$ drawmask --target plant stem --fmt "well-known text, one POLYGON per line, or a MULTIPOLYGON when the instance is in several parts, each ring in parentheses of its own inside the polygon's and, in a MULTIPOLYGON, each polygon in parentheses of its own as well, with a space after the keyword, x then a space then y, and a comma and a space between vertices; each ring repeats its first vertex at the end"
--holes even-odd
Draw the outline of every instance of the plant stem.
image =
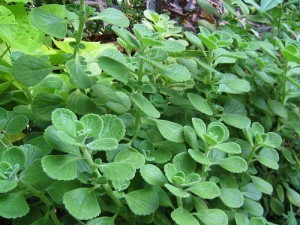
POLYGON ((278 36, 280 39, 280 35, 281 23, 282 13, 283 7, 282 9, 283 6, 281 2, 280 7, 280 12, 279 10, 280 15, 279 13, 278 24, 277 28, 278 30, 278 36))
POLYGON ((253 158, 255 153, 258 148, 256 145, 252 147, 250 154, 247 160, 247 162, 249 165, 252 160, 252 158, 253 158))
MULTIPOLYGON (((209 149, 210 150, 208 145, 206 145, 208 144, 204 142, 205 148, 205 152, 204 152, 207 157, 209 153, 209 149)), ((202 167, 202 172, 205 173, 207 168, 206 169, 207 165, 203 164, 202 167)))
MULTIPOLYGON (((98 176, 99 177, 101 177, 101 175, 98 169, 93 160, 91 155, 85 146, 82 146, 81 149, 89 166, 90 166, 94 173, 95 172, 98 176)), ((107 184, 103 184, 102 186, 108 196, 110 196, 110 197, 117 206, 119 209, 122 205, 122 204, 120 200, 114 195, 113 191, 109 185, 107 184)))
POLYGON ((74 49, 74 53, 73 57, 74 59, 79 56, 80 45, 82 37, 85 24, 86 14, 85 4, 84 0, 80 0, 80 9, 78 17, 79 17, 79 25, 76 37, 76 44, 74 49))
POLYGON ((177 203, 178 208, 183 207, 182 199, 180 197, 176 197, 177 203))
MULTIPOLYGON (((213 51, 210 51, 209 49, 209 53, 207 58, 208 64, 211 68, 212 67, 213 59, 213 51)), ((208 70, 207 79, 206 77, 206 82, 207 84, 211 84, 212 75, 212 71, 210 70, 208 70)))
POLYGON ((45 204, 47 208, 51 219, 54 223, 56 225, 61 225, 61 223, 57 217, 56 213, 55 212, 54 207, 50 200, 40 191, 34 187, 30 185, 28 185, 20 181, 19 180, 19 184, 26 189, 32 193, 32 195, 33 195, 38 198, 45 204))

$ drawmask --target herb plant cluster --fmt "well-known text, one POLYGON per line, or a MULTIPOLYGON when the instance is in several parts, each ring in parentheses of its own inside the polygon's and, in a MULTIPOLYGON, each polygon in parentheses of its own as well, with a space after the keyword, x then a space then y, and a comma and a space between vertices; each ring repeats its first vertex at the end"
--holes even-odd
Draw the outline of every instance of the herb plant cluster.
POLYGON ((127 28, 130 22, 121 11, 111 8, 99 13, 87 6, 80 0, 80 5, 45 5, 26 11, 22 0, 10 1, 0 3, 0 132, 0 217, 12 220, 12 224, 55 225, 65 224, 108 225, 140 225, 144 224, 165 225, 248 225, 299 224, 300 190, 299 154, 300 118, 299 110, 300 96, 300 55, 295 22, 291 22, 297 13, 294 5, 277 1, 263 1, 260 6, 254 1, 226 1, 226 18, 229 23, 218 28, 211 26, 200 26, 198 34, 181 30, 167 15, 146 11, 142 23, 134 25, 131 33, 127 28), (86 21, 100 20, 111 24, 125 53, 121 53, 114 45, 82 41, 86 21), (248 18, 259 22, 264 15, 272 27, 272 32, 258 33, 240 18, 248 18), (238 18, 234 7, 241 7, 243 15, 238 18), (257 14, 251 14, 249 9, 255 10, 257 14))

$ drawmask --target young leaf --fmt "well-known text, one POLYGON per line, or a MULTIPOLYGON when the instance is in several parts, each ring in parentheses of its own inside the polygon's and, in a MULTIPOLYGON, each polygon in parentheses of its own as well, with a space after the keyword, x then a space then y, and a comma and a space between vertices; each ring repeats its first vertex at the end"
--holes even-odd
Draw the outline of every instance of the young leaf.
POLYGON ((26 156, 26 155, 22 149, 14 146, 14 147, 7 148, 5 151, 4 150, 1 156, 1 161, 3 161, 8 163, 13 167, 18 164, 20 169, 22 169, 25 165, 27 161, 26 156))
POLYGON ((168 182, 166 178, 159 168, 154 165, 150 164, 146 165, 145 165, 140 168, 140 173, 142 177, 147 183, 151 185, 164 186, 164 184, 168 182))
POLYGON ((206 126, 204 122, 199 118, 192 118, 192 120, 193 126, 195 130, 197 135, 203 139, 203 134, 206 133, 206 126))
POLYGON ((159 206, 159 198, 157 194, 154 190, 149 188, 144 188, 146 189, 142 189, 130 192, 125 197, 127 203, 132 212, 137 215, 149 215, 157 210, 159 206))
POLYGON ((99 151, 103 150, 104 151, 108 151, 116 149, 118 146, 118 141, 116 139, 112 138, 99 138, 101 139, 97 139, 91 142, 86 145, 88 149, 95 151, 99 151))
POLYGON ((37 84, 45 78, 51 71, 55 69, 56 68, 52 66, 43 60, 39 58, 29 55, 24 55, 16 59, 18 60, 14 62, 12 70, 14 76, 17 81, 24 85, 29 86, 27 87, 33 86, 37 84))
POLYGON ((199 223, 189 211, 183 208, 176 208, 171 214, 171 218, 179 225, 199 225, 199 223))
POLYGON ((187 189, 187 190, 192 192, 194 194, 200 197, 200 198, 207 199, 213 199, 219 196, 220 194, 220 190, 218 186, 214 183, 209 181, 203 181, 205 182, 198 183, 191 186, 187 189))
POLYGON ((129 21, 125 14, 123 13, 119 10, 112 8, 108 8, 98 14, 97 16, 89 18, 89 20, 95 20, 99 19, 116 26, 123 27, 128 27, 129 25, 129 21))
POLYGON ((8 219, 12 219, 25 216, 29 211, 30 209, 22 193, 23 192, 15 192, 17 193, 13 193, 2 195, 0 195, 0 216, 8 219))
POLYGON ((76 162, 77 158, 72 157, 68 156, 56 155, 48 155, 42 158, 42 165, 43 169, 47 174, 50 177, 54 179, 61 180, 72 180, 76 178, 77 176, 77 169, 76 162))
POLYGON ((259 190, 263 193, 270 195, 272 194, 273 190, 273 186, 268 182, 259 177, 255 176, 251 176, 251 179, 254 184, 258 190, 259 190))
POLYGON ((110 180, 116 181, 125 180, 130 180, 134 178, 136 170, 133 164, 126 162, 115 162, 111 163, 107 163, 103 165, 102 166, 103 173, 106 178, 110 180))
POLYGON ((179 142, 184 142, 183 133, 183 129, 182 125, 172 122, 164 120, 155 120, 158 128, 163 137, 170 141, 178 143, 179 142))
POLYGON ((118 142, 124 137, 125 133, 125 127, 122 120, 118 118, 118 117, 114 115, 107 114, 102 116, 101 117, 103 121, 103 129, 99 136, 99 137, 104 138, 113 138, 117 140, 118 142))
POLYGON ((26 127, 29 121, 27 117, 23 115, 19 115, 14 117, 8 121, 6 126, 5 128, 5 132, 9 134, 15 135, 18 134, 23 131, 26 127))
POLYGON ((189 93, 188 96, 188 98, 191 103, 195 108, 196 109, 201 112, 207 115, 213 115, 213 112, 210 107, 206 100, 200 96, 192 93, 189 93))
POLYGON ((189 149, 188 152, 193 159, 197 162, 201 164, 208 165, 212 165, 212 163, 210 159, 202 152, 197 150, 189 149))
POLYGON ((242 193, 238 189, 232 188, 222 188, 220 192, 220 196, 219 196, 222 202, 227 206, 233 208, 238 208, 242 206, 244 202, 244 197, 242 193))
POLYGON ((236 143, 232 142, 228 142, 226 143, 222 143, 214 147, 215 148, 221 151, 231 154, 237 154, 241 153, 241 147, 236 143))
POLYGON ((238 156, 232 156, 234 157, 225 158, 220 160, 220 161, 214 163, 216 164, 229 171, 229 172, 236 173, 241 173, 247 170, 248 166, 247 167, 247 162, 242 158, 238 156))
POLYGON ((177 171, 181 171, 186 175, 187 175, 194 172, 196 168, 196 164, 194 160, 192 159, 190 155, 185 152, 183 152, 178 154, 174 157, 172 162, 175 167, 176 167, 177 171))
POLYGON ((159 118, 160 116, 160 114, 158 110, 154 107, 150 101, 141 94, 139 93, 133 93, 132 95, 131 93, 131 98, 136 105, 147 115, 150 117, 155 118, 159 118))
POLYGON ((30 13, 30 17, 32 24, 45 33, 51 36, 58 38, 65 38, 67 31, 67 21, 63 19, 48 11, 44 10, 40 8, 33 8, 30 13))
POLYGON ((133 164, 136 169, 138 169, 142 167, 145 163, 145 157, 144 155, 140 153, 136 150, 132 148, 131 148, 124 150, 118 153, 114 159, 114 162, 127 162, 133 164))
POLYGON ((213 122, 209 124, 207 128, 207 134, 212 137, 213 137, 213 139, 220 143, 226 141, 229 137, 229 132, 227 127, 222 123, 217 122, 213 122))
POLYGON ((72 216, 79 220, 86 220, 91 219, 99 215, 101 211, 100 208, 94 189, 86 188, 79 188, 65 193, 63 197, 63 202, 66 208, 70 213, 72 216))
POLYGON ((204 210, 199 210, 196 214, 199 219, 206 225, 227 225, 228 223, 228 218, 224 211, 223 211, 219 209, 202 209, 204 210))
POLYGON ((169 184, 165 184, 165 186, 168 190, 169 191, 174 195, 177 197, 182 198, 186 198, 190 197, 190 194, 187 192, 174 186, 169 184))
POLYGON ((77 85, 78 87, 83 89, 90 88, 91 86, 91 81, 90 79, 85 72, 79 60, 77 59, 71 59, 65 64, 68 72, 73 83, 77 85))
POLYGON ((85 114, 80 120, 84 125, 85 126, 85 130, 90 130, 88 137, 95 137, 99 135, 99 133, 101 133, 103 129, 103 121, 101 117, 99 115, 95 114, 85 114))

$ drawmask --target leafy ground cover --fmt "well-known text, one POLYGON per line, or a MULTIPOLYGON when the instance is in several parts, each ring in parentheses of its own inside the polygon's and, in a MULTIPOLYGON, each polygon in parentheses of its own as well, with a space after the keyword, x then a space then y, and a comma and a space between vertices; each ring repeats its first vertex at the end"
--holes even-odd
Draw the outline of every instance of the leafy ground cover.
MULTIPOLYGON (((98 12, 81 1, 79 5, 71 4, 67 5, 49 4, 29 9, 22 1, 1 1, 0 8, 0 147, 0 215, 7 223, 43 225, 75 224, 98 225, 148 224, 161 225, 248 225, 299 224, 300 191, 299 152, 300 117, 299 112, 300 94, 299 13, 296 9, 296 1, 263 1, 259 2, 249 1, 226 1, 224 13, 219 28, 205 22, 196 32, 185 31, 165 14, 160 15, 146 9, 142 23, 133 25, 131 33, 128 29, 129 21, 121 11, 111 8, 98 12), (109 23, 124 51, 120 52, 115 45, 84 41, 85 25, 98 20, 109 23)), ((201 0, 199 5, 209 12, 212 8, 201 0)))

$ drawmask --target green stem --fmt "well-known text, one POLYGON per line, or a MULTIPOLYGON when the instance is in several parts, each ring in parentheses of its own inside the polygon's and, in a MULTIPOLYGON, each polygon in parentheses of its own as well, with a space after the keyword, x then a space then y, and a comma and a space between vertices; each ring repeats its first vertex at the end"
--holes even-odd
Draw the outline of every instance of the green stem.
POLYGON ((279 10, 280 15, 279 13, 278 24, 277 28, 278 30, 278 36, 280 39, 280 33, 281 25, 282 13, 282 9, 283 11, 282 6, 283 6, 281 2, 280 7, 280 12, 279 10))
MULTIPOLYGON (((90 166, 94 173, 95 172, 98 176, 99 177, 101 177, 101 175, 98 169, 93 160, 91 155, 85 146, 84 145, 81 149, 89 166, 90 166)), ((122 204, 120 200, 114 195, 113 191, 109 185, 107 184, 103 184, 102 186, 108 196, 110 196, 110 197, 117 206, 119 209, 122 205, 122 204)))
POLYGON ((84 0, 80 0, 80 9, 78 17, 79 17, 79 25, 76 37, 76 44, 74 49, 74 53, 73 57, 74 59, 79 56, 80 45, 82 37, 85 24, 86 15, 86 11, 85 4, 84 0))
POLYGON ((184 207, 183 206, 182 199, 180 197, 176 197, 177 203, 178 208, 184 207))
POLYGON ((251 150, 250 154, 247 160, 248 164, 250 164, 255 154, 255 153, 258 148, 257 146, 253 146, 251 150))
MULTIPOLYGON (((208 145, 206 145, 208 144, 204 142, 205 148, 204 150, 206 151, 204 152, 207 157, 208 157, 208 156, 210 149, 208 145)), ((205 173, 207 168, 207 165, 203 164, 202 167, 202 172, 205 173)))
POLYGON ((281 102, 284 106, 285 105, 287 100, 286 96, 287 92, 287 79, 285 78, 289 77, 287 75, 288 66, 288 62, 287 62, 284 69, 283 76, 283 83, 281 97, 282 95, 281 102))
MULTIPOLYGON (((211 68, 212 67, 213 59, 213 51, 210 51, 209 49, 209 53, 207 58, 208 64, 211 68)), ((211 84, 212 76, 212 71, 210 70, 208 70, 207 79, 206 77, 206 82, 207 84, 211 84)))
POLYGON ((19 180, 19 185, 20 185, 32 193, 32 195, 33 195, 41 200, 46 206, 49 213, 51 219, 54 223, 56 225, 61 225, 61 223, 57 217, 56 213, 55 212, 54 207, 50 200, 40 191, 34 187, 30 185, 28 185, 20 181, 19 180))

